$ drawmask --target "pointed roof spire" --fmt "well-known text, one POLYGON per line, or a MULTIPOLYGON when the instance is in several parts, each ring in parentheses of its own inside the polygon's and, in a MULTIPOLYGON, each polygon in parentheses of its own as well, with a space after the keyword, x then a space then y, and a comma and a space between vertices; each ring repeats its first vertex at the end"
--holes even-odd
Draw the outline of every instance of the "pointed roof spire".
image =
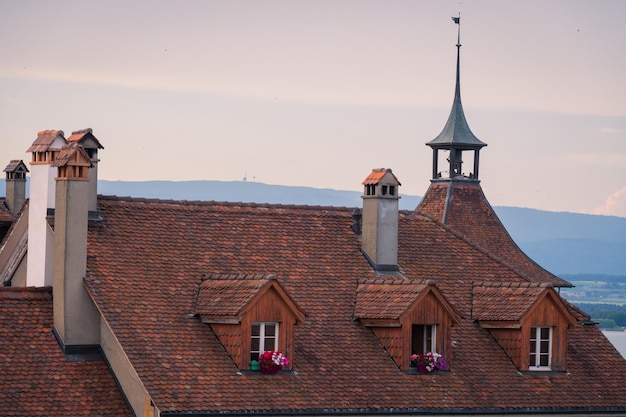
POLYGON ((452 17, 453 22, 458 25, 457 56, 456 79, 455 95, 452 108, 448 119, 441 133, 434 139, 427 143, 428 146, 439 148, 443 147, 446 148, 452 145, 457 145, 464 149, 478 149, 488 145, 476 137, 470 129, 465 117, 461 101, 460 84, 460 12, 458 17, 452 17))

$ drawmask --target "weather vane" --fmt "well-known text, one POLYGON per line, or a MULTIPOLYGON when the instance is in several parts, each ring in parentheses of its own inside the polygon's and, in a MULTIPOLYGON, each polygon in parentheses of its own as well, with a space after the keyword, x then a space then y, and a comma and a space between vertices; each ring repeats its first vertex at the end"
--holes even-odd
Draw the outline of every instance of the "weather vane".
POLYGON ((452 17, 453 22, 458 25, 458 37, 457 44, 456 46, 460 48, 461 47, 460 40, 460 11, 458 17, 452 17))

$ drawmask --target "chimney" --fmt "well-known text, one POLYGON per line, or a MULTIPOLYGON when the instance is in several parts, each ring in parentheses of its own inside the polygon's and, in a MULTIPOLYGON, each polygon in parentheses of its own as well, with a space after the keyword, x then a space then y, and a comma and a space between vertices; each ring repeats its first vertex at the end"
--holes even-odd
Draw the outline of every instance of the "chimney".
POLYGON ((88 170, 92 166, 90 155, 77 143, 69 143, 60 151, 54 164, 58 171, 56 182, 56 203, 54 215, 54 264, 53 297, 54 326, 56 334, 66 354, 78 354, 93 350, 100 342, 99 314, 84 285, 84 278, 86 273, 88 216, 89 198, 89 179, 88 170))
POLYGON ((98 149, 105 149, 94 135, 91 128, 87 128, 72 132, 71 136, 67 138, 67 143, 77 143, 82 146, 91 159, 92 167, 89 172, 89 219, 98 219, 97 210, 97 192, 98 170, 98 149))
POLYGON ((397 257, 398 253, 398 208, 400 183, 390 169, 374 169, 363 182, 364 188, 362 218, 362 251, 375 271, 382 274, 395 274, 399 272, 397 257))
POLYGON ((55 199, 54 194, 56 169, 52 165, 57 155, 66 142, 63 131, 59 130, 46 130, 38 132, 36 139, 27 151, 32 153, 31 168, 29 208, 28 247, 26 286, 32 286, 39 287, 52 285, 53 267, 53 234, 48 222, 48 211, 55 208, 55 199))
POLYGON ((22 160, 12 160, 3 171, 6 173, 5 185, 6 183, 6 203, 10 211, 15 214, 21 209, 26 197, 26 174, 29 172, 26 166, 22 160))

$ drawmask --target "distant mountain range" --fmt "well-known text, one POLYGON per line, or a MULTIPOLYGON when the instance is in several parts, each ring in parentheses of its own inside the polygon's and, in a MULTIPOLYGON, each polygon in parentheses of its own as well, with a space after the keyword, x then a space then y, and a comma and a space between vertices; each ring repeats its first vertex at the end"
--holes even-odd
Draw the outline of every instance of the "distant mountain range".
MULTIPOLYGON (((516 207, 493 207, 500 219, 520 248, 539 264, 557 275, 596 274, 626 275, 626 218, 561 212, 552 212, 516 207)), ((270 185, 256 182, 236 181, 143 181, 137 182, 100 180, 98 184, 98 194, 180 200, 202 200, 331 206, 352 207, 362 207, 361 192, 305 187, 270 185)), ((400 208, 413 211, 421 200, 421 196, 401 195, 400 208)), ((0 184, 0 195, 5 195, 5 185, 3 180, 0 184)))

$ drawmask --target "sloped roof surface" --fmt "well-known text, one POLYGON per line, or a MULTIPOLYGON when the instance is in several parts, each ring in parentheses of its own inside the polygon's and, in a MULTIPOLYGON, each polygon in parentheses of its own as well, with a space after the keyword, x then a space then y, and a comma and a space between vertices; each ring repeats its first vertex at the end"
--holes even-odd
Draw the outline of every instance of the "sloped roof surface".
POLYGON ((363 180, 362 185, 378 184, 385 176, 385 175, 389 174, 398 185, 401 185, 397 178, 393 173, 391 169, 379 168, 381 169, 373 169, 371 173, 363 180))
POLYGON ((568 282, 557 277, 544 269, 527 256, 523 252, 515 243, 500 221, 485 197, 479 183, 475 182, 462 183, 457 181, 443 181, 431 184, 428 190, 417 209, 422 212, 447 225, 517 270, 530 282, 541 282, 550 283, 556 286, 572 286, 568 282))
POLYGON ((16 219, 15 215, 11 213, 6 204, 6 198, 2 197, 0 197, 0 223, 12 224, 11 223, 16 219))
POLYGON ((4 168, 3 172, 14 172, 18 170, 18 169, 23 172, 28 172, 28 170, 26 166, 22 160, 11 160, 8 165, 4 168))
POLYGON ((371 330, 353 319, 359 281, 377 278, 359 250, 359 238, 351 231, 352 209, 200 202, 173 202, 101 196, 98 207, 104 221, 90 224, 88 247, 88 288, 156 405, 163 412, 238 411, 255 412, 274 410, 286 413, 337 411, 493 410, 562 409, 602 409, 626 406, 626 362, 596 327, 577 324, 569 330, 568 374, 522 375, 487 331, 469 319, 472 283, 496 281, 527 282, 526 278, 432 219, 415 212, 399 213, 399 262, 406 280, 430 280, 463 318, 452 330, 453 344, 450 371, 444 375, 410 375, 400 371, 371 330), (305 322, 295 327, 293 366, 297 374, 249 375, 240 373, 209 326, 192 313, 202 275, 211 272, 219 274, 273 274, 307 315, 305 322))
POLYGON ((5 416, 128 416, 132 415, 119 390, 111 374, 103 361, 85 361, 69 362, 65 357, 52 332, 52 294, 49 288, 22 288, 0 287, 0 339, 2 343, 0 354, 0 415, 5 416))
POLYGON ((64 132, 60 130, 44 130, 38 132, 38 136, 33 143, 28 149, 27 152, 43 152, 47 151, 54 142, 58 136, 64 139, 64 132))
POLYGON ((81 143, 85 142, 89 139, 92 140, 94 145, 99 149, 103 149, 104 148, 98 140, 93 134, 92 128, 80 129, 82 130, 73 131, 71 135, 66 139, 70 143, 74 142, 81 143))
POLYGON ((520 320, 522 317, 546 289, 546 285, 540 284, 521 283, 505 284, 501 283, 492 285, 475 285, 473 288, 473 318, 480 320, 520 320))
POLYGON ((381 319, 398 319, 410 306, 427 286, 423 281, 407 281, 396 278, 378 279, 374 281, 368 281, 360 283, 357 288, 357 296, 354 316, 358 318, 381 319))
POLYGON ((198 300, 195 309, 195 313, 202 315, 219 316, 236 316, 264 286, 268 284, 269 280, 274 276, 238 274, 240 275, 231 275, 211 274, 200 286, 198 300))

